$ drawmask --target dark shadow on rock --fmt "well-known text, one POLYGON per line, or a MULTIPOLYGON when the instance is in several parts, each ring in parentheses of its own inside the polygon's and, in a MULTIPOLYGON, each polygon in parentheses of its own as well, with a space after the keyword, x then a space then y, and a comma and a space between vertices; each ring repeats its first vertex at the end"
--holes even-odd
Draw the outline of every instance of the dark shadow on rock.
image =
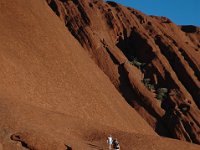
POLYGON ((120 37, 119 41, 116 45, 124 54, 129 60, 134 56, 135 57, 140 61, 147 64, 154 58, 155 58, 155 55, 152 50, 152 47, 148 44, 147 39, 146 39, 141 35, 140 34, 136 29, 133 29, 129 37, 128 37, 125 35, 124 39, 120 37))
POLYGON ((185 26, 181 26, 181 30, 184 32, 189 33, 193 33, 197 32, 197 27, 192 25, 183 25, 185 26))
POLYGON ((106 1, 106 3, 107 3, 112 7, 117 7, 119 5, 115 2, 111 1, 106 1))
POLYGON ((58 7, 55 1, 53 0, 51 1, 50 1, 49 5, 54 12, 55 12, 57 16, 60 16, 60 11, 59 13, 58 7))
POLYGON ((89 143, 87 144, 92 148, 99 150, 103 150, 104 149, 99 146, 89 143))
MULTIPOLYGON (((172 51, 174 50, 170 50, 171 48, 167 45, 162 37, 157 36, 155 39, 155 43, 159 46, 160 49, 162 54, 167 58, 169 63, 176 74, 178 78, 187 90, 191 95, 199 108, 200 108, 199 101, 199 97, 197 95, 199 88, 195 81, 190 75, 186 69, 186 68, 179 58, 177 54, 172 51)), ((183 53, 183 50, 180 49, 182 53, 183 53)))
POLYGON ((69 146, 65 144, 66 148, 66 150, 72 150, 72 147, 69 146))
POLYGON ((20 133, 15 133, 17 134, 12 134, 10 137, 11 140, 15 141, 20 142, 23 147, 30 150, 34 150, 31 148, 30 147, 26 142, 21 136, 20 133))
POLYGON ((162 122, 162 118, 155 113, 155 109, 154 111, 153 108, 149 108, 143 101, 141 96, 140 98, 134 91, 130 82, 128 78, 128 74, 124 68, 124 67, 123 63, 122 65, 119 65, 118 70, 119 76, 120 74, 119 81, 120 79, 120 84, 119 89, 122 95, 133 108, 135 103, 136 103, 142 107, 152 116, 157 119, 156 127, 155 131, 161 136, 170 137, 170 134, 167 129, 163 121, 162 122))
POLYGON ((130 83, 129 79, 128 78, 128 74, 124 68, 124 66, 122 63, 120 66, 119 64, 118 70, 119 76, 120 74, 119 79, 120 82, 119 89, 123 97, 126 99, 129 104, 134 100, 138 99, 138 98, 135 92, 133 91, 132 86, 130 83))
POLYGON ((173 137, 170 132, 163 120, 163 118, 161 118, 157 120, 156 124, 156 128, 155 129, 156 133, 158 133, 158 135, 165 137, 172 138, 173 138, 173 137))
POLYGON ((111 52, 109 48, 107 47, 105 47, 105 48, 113 62, 115 62, 113 63, 118 65, 119 63, 119 62, 111 52))

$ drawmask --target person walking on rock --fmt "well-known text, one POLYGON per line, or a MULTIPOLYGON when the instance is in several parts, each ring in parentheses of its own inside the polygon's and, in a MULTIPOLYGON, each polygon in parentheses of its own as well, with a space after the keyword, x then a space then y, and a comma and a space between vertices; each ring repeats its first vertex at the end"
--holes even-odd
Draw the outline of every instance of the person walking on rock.
POLYGON ((113 140, 111 135, 109 135, 108 139, 107 137, 107 142, 109 146, 109 150, 112 150, 112 146, 113 140))
POLYGON ((114 150, 120 150, 120 146, 118 141, 116 140, 118 139, 114 139, 112 145, 113 143, 113 146, 114 150))

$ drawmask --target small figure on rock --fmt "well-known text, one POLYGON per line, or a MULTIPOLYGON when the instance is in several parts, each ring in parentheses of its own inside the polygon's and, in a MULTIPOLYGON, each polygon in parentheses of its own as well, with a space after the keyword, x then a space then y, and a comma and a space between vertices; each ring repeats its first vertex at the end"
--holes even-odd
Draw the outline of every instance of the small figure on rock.
POLYGON ((109 150, 112 150, 112 146, 113 140, 111 135, 109 135, 107 139, 107 142, 109 146, 109 150))
POLYGON ((112 145, 113 143, 113 146, 114 150, 120 150, 120 146, 118 141, 116 140, 118 139, 114 139, 112 145))

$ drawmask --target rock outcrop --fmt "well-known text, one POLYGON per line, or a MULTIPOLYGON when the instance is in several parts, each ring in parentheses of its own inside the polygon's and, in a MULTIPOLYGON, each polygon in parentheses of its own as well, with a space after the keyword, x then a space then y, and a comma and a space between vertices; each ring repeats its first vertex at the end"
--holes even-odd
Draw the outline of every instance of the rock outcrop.
POLYGON ((200 60, 200 28, 193 26, 177 26, 169 19, 165 17, 148 16, 132 8, 128 8, 111 1, 105 2, 101 0, 47 0, 49 5, 60 18, 71 33, 78 41, 104 73, 109 77, 113 84, 130 105, 146 120, 159 135, 165 136, 200 144, 200 60))
POLYGON ((75 149, 89 149, 87 143, 91 144, 95 139, 102 140, 109 134, 116 132, 121 133, 126 132, 156 136, 154 132, 146 122, 139 116, 137 112, 130 107, 112 84, 108 78, 89 57, 89 56, 56 16, 45 1, 37 0, 18 0, 14 1, 10 0, 0 2, 0 66, 0 145, 6 150, 20 150, 25 148, 33 150, 45 150, 66 149, 65 144, 75 149))
MULTIPOLYGON (((159 133, 166 130, 163 134, 198 143, 198 108, 194 97, 180 80, 167 58, 163 56, 158 46, 156 47, 150 35, 148 39, 142 24, 136 20, 129 9, 114 3, 107 4, 102 1, 77 1, 15 0, 5 0, 0 2, 0 110, 0 150, 86 150, 107 149, 106 137, 110 134, 119 140, 121 149, 150 150, 166 150, 170 149, 183 150, 199 150, 200 146, 183 141, 159 137, 152 127, 159 133), (125 19, 127 14, 139 23, 137 28, 130 24, 123 24, 118 19, 125 19), (136 53, 132 59, 132 48, 142 50, 136 53), (158 102, 156 98, 163 99, 163 103, 158 102), (142 57, 145 50, 149 54, 142 57), (138 111, 147 121, 146 121, 136 112, 138 111), (61 16, 61 21, 56 15, 61 16), (141 29, 141 34, 136 31, 141 29), (116 15, 118 11, 120 16, 116 15)), ((195 59, 197 54, 193 57, 192 51, 186 51, 188 61, 180 59, 180 63, 191 61, 186 69, 184 78, 189 77, 193 81, 191 84, 195 90, 197 70, 191 77, 191 72, 186 72, 193 70, 196 65, 195 59)), ((189 37, 195 46, 198 41, 197 27, 195 33, 187 30, 188 27, 178 27, 174 25, 174 29, 180 31, 185 37, 189 37)), ((153 20, 160 20, 153 18, 149 17, 153 20)))

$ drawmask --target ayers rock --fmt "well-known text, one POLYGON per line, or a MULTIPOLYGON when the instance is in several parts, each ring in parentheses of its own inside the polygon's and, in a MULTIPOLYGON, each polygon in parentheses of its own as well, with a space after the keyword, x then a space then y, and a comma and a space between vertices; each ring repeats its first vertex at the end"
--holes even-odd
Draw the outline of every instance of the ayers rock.
POLYGON ((113 2, 106 2, 99 0, 22 0, 6 0, 0 2, 0 113, 0 150, 90 150, 107 148, 106 137, 110 134, 119 139, 122 150, 132 149, 137 150, 166 150, 170 149, 183 150, 199 150, 200 136, 200 103, 199 99, 200 75, 200 63, 198 59, 200 55, 200 28, 193 26, 177 26, 168 19, 163 17, 147 16, 136 10, 119 5, 113 2), (177 138, 170 139, 165 137, 177 138))

